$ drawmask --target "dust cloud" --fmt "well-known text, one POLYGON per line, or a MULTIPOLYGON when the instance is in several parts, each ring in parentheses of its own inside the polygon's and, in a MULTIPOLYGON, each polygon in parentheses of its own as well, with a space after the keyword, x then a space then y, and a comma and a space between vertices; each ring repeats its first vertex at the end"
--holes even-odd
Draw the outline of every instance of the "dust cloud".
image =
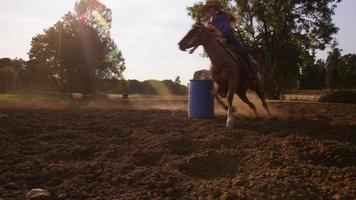
MULTIPOLYGON (((160 110, 183 111, 188 111, 188 97, 184 96, 146 96, 134 95, 127 100, 121 98, 121 95, 111 94, 113 95, 107 95, 107 99, 72 99, 53 101, 22 101, 20 100, 8 102, 2 102, 0 105, 0 109, 7 109, 5 108, 14 109, 108 109, 112 110, 123 109, 148 110, 160 110)), ((239 99, 237 95, 235 95, 233 104, 237 111, 236 114, 238 118, 256 118, 256 116, 252 109, 246 104, 239 99)), ((248 97, 252 103, 256 106, 259 119, 260 118, 267 118, 269 117, 267 113, 264 109, 261 102, 257 96, 253 94, 247 94, 248 97)), ((226 115, 226 112, 222 106, 216 101, 214 104, 215 115, 226 115)), ((278 108, 269 106, 274 117, 279 117, 284 116, 284 113, 280 112, 278 108)), ((222 100, 226 103, 226 98, 222 100)))

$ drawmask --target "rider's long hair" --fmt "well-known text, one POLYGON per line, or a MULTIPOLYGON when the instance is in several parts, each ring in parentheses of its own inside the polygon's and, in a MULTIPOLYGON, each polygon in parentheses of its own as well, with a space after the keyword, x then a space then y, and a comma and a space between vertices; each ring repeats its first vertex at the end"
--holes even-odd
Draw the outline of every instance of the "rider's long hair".
POLYGON ((234 27, 239 25, 240 21, 241 18, 237 12, 233 13, 231 12, 225 11, 223 5, 218 2, 216 2, 214 6, 216 11, 219 13, 221 13, 227 16, 230 22, 231 27, 234 27))
POLYGON ((217 7, 216 8, 217 12, 221 13, 227 16, 230 22, 231 27, 235 27, 239 25, 241 19, 238 13, 237 12, 235 13, 230 12, 226 11, 223 10, 221 6, 221 8, 217 7))
POLYGON ((230 22, 231 27, 234 27, 239 25, 241 19, 240 15, 236 12, 235 13, 229 12, 224 10, 224 8, 221 3, 217 0, 207 0, 207 1, 204 7, 207 6, 213 6, 218 13, 221 13, 227 16, 230 22))

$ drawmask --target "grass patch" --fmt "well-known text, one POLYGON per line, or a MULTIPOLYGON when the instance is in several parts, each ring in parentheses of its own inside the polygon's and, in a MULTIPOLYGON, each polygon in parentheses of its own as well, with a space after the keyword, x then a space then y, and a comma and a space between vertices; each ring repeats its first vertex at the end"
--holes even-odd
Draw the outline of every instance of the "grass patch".
POLYGON ((61 101, 69 99, 69 98, 65 96, 53 95, 45 95, 27 94, 0 94, 0 102, 5 102, 22 101, 26 101, 30 102, 37 101, 61 101))

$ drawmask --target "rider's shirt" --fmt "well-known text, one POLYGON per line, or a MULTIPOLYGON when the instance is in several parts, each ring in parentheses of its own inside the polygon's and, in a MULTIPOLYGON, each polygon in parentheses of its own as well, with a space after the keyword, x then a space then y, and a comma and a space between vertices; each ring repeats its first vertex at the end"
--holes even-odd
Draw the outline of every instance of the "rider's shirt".
POLYGON ((236 39, 235 35, 231 26, 229 16, 223 13, 219 12, 215 18, 211 18, 209 22, 208 23, 212 25, 216 28, 221 32, 223 37, 226 41, 227 44, 232 47, 232 50, 239 54, 246 61, 244 62, 250 63, 247 50, 243 47, 241 43, 236 39))
POLYGON ((234 35, 233 31, 231 27, 229 18, 226 14, 222 13, 218 13, 216 17, 211 19, 210 18, 209 24, 213 25, 215 27, 221 32, 223 37, 225 38, 227 43, 229 44, 233 44, 237 41, 234 35))

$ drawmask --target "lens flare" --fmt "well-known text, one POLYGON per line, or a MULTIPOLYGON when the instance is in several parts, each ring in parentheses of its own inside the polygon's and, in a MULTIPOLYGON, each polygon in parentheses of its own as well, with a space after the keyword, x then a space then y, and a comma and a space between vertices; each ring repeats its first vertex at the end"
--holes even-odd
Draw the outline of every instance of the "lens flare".
POLYGON ((97 23, 100 24, 100 25, 105 27, 108 26, 108 22, 107 21, 98 11, 94 10, 92 13, 92 14, 94 17, 97 23))
POLYGON ((105 18, 100 12, 102 9, 103 11, 103 5, 99 3, 94 3, 94 4, 88 7, 84 13, 80 14, 77 19, 83 25, 89 23, 91 23, 91 19, 92 20, 99 25, 103 27, 108 27, 109 25, 109 23, 105 18))

